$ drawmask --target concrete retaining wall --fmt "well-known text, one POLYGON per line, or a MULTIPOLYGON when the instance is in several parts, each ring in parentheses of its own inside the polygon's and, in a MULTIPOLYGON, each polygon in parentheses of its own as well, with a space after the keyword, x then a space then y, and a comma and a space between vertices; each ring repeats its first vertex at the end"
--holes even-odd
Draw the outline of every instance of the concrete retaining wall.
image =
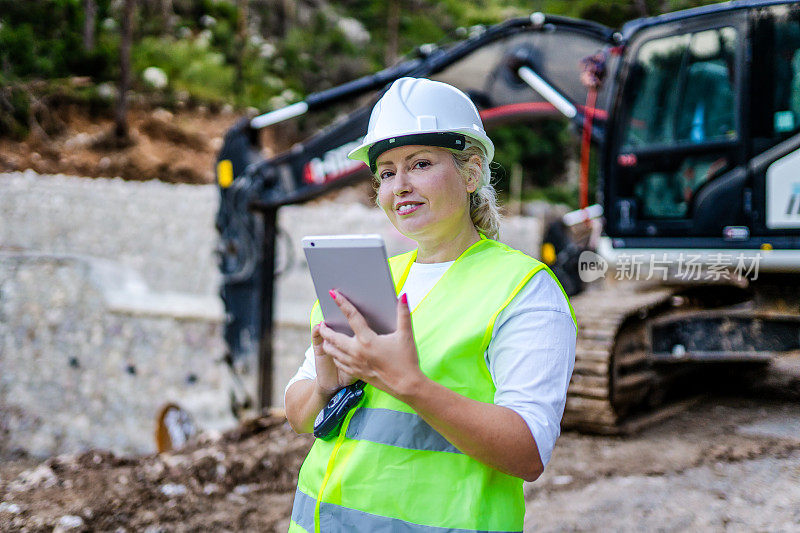
POLYGON ((154 450, 153 430, 157 411, 167 402, 177 402, 189 410, 203 427, 221 429, 235 422, 227 407, 228 370, 218 360, 223 351, 221 336, 221 306, 215 297, 150 293, 135 274, 109 262, 84 256, 0 252, 0 407, 5 434, 0 442, 0 456, 20 448, 41 456, 97 446, 123 452, 145 452, 154 450), (108 286, 111 279, 120 282, 108 286))
MULTIPOLYGON (((202 427, 222 429, 235 423, 229 412, 229 396, 233 386, 227 367, 219 362, 224 352, 222 337, 223 308, 218 297, 219 277, 214 254, 217 238, 213 225, 218 199, 217 187, 39 175, 29 172, 0 175, 0 457, 18 447, 41 456, 99 446, 123 453, 154 451, 153 429, 158 407, 173 400, 189 410, 202 427)), ((396 232, 379 210, 341 197, 337 200, 281 208, 278 222, 287 235, 278 252, 290 265, 277 281, 274 405, 283 405, 283 387, 299 365, 308 342, 307 316, 315 296, 299 239, 308 234, 381 233, 391 255, 411 248, 413 243, 396 232)), ((502 240, 535 255, 542 235, 539 222, 532 218, 510 218, 503 223, 502 240)), ((243 380, 252 394, 255 382, 255 353, 243 380)))

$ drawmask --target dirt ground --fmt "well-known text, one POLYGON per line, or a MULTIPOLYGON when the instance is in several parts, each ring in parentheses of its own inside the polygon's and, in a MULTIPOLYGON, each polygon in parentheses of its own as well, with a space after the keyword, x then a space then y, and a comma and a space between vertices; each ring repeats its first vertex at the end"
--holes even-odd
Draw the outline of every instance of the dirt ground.
MULTIPOLYGON (((548 469, 537 482, 526 485, 526 531, 796 531, 800 526, 800 359, 795 358, 771 371, 766 380, 738 392, 720 387, 674 417, 629 436, 593 436, 567 432, 561 436, 548 469)), ((64 531, 286 531, 297 472, 312 439, 295 435, 281 417, 266 417, 249 422, 223 435, 205 434, 179 451, 136 457, 118 457, 100 450, 38 462, 23 457, 0 464, 0 531, 64 531)))
POLYGON ((709 383, 714 390, 682 413, 631 436, 603 437, 565 433, 559 440, 547 471, 537 482, 527 487, 526 531, 800 531, 800 358, 795 356, 780 361, 772 367, 766 378, 742 390, 729 387, 722 383, 709 383))
POLYGON ((269 531, 286 529, 299 466, 310 445, 310 439, 293 433, 283 418, 262 418, 251 421, 224 435, 205 435, 177 452, 139 457, 118 457, 109 452, 98 450, 72 456, 58 456, 37 464, 25 459, 0 464, 0 531, 51 531, 60 525, 62 530, 91 531, 140 531, 152 526, 148 531, 269 531))
POLYGON ((131 144, 121 149, 113 145, 111 133, 115 124, 108 113, 92 112, 66 104, 54 112, 63 125, 59 133, 48 136, 42 133, 19 142, 0 137, 0 171, 12 171, 32 169, 41 174, 63 174, 93 177, 120 177, 133 180, 158 179, 169 182, 194 183, 213 183, 216 154, 222 145, 224 133, 242 114, 230 110, 215 112, 201 106, 173 113, 164 109, 145 109, 134 106, 129 113, 131 144))

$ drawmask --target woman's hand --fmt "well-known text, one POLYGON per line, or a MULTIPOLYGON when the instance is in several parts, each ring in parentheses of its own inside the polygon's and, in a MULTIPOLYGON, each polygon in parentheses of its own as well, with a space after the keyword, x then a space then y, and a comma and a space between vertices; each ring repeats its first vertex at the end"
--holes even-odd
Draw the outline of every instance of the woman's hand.
POLYGON ((323 324, 318 330, 323 340, 322 349, 325 353, 332 355, 336 367, 340 373, 362 380, 396 397, 404 395, 425 377, 420 368, 406 295, 402 294, 397 303, 397 328, 395 332, 385 335, 379 335, 370 328, 364 318, 352 304, 339 292, 331 290, 331 295, 346 318, 354 333, 352 337, 335 331, 323 324))
POLYGON ((313 431, 314 422, 318 414, 339 389, 354 382, 356 378, 338 369, 335 364, 332 355, 324 349, 324 340, 320 332, 323 322, 312 327, 312 344, 315 360, 316 380, 302 379, 292 384, 287 390, 285 396, 285 408, 288 421, 294 430, 299 433, 309 433, 313 431))
POLYGON ((316 386, 321 394, 331 396, 340 389, 356 381, 357 379, 338 369, 335 364, 332 355, 325 351, 323 344, 324 340, 319 330, 324 323, 323 321, 312 328, 312 344, 315 358, 316 376, 316 386))

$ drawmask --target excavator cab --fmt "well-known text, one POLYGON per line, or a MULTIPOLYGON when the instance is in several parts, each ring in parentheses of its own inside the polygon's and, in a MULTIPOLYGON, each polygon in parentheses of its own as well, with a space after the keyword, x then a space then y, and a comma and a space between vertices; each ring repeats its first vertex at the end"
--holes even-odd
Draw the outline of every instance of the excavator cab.
POLYGON ((751 249, 796 250, 800 244, 800 213, 791 201, 795 188, 800 189, 800 166, 793 173, 787 170, 800 144, 800 11, 797 5, 783 5, 717 10, 686 17, 685 12, 634 22, 624 28, 627 44, 613 94, 614 107, 603 152, 603 193, 607 232, 615 249, 751 249))

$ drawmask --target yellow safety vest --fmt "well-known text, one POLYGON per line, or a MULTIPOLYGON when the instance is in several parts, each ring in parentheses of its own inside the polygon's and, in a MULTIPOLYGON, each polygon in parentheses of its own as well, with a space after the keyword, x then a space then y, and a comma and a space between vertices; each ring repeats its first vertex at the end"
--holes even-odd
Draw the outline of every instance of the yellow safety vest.
MULTIPOLYGON (((404 403, 368 384, 362 402, 347 415, 338 438, 329 441, 317 439, 301 468, 289 532, 389 532, 470 531, 505 532, 522 531, 525 508, 521 480, 494 469, 460 452, 404 403)), ((484 359, 496 318, 534 274, 547 266, 499 242, 482 238, 460 256, 412 312, 413 328, 421 369, 431 379, 471 399, 493 404, 495 387, 484 359)), ((396 289, 402 289, 417 251, 393 257, 389 262, 396 289)), ((323 318, 316 304, 310 321, 314 325, 323 318)))

